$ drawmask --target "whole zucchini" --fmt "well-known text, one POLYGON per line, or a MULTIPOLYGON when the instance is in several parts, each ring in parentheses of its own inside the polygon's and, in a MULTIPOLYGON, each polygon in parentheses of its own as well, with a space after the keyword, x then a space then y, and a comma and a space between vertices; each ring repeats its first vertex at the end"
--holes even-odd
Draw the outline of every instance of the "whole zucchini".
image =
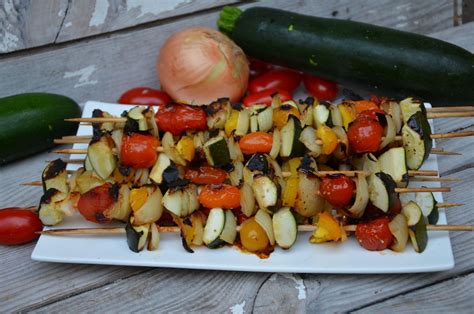
POLYGON ((415 96, 436 104, 450 105, 474 103, 474 55, 460 47, 435 39, 420 35, 352 21, 322 18, 302 15, 277 9, 258 7, 251 8, 244 11, 234 7, 226 7, 222 10, 218 24, 220 30, 226 33, 249 55, 259 59, 297 69, 345 84, 373 91, 384 96, 400 97, 415 96))
POLYGON ((47 149, 54 146, 53 139, 63 137, 61 136, 74 134, 77 128, 77 124, 69 122, 65 122, 64 119, 69 118, 80 117, 81 111, 77 103, 73 100, 67 97, 55 94, 41 93, 27 93, 7 97, 0 99, 0 164, 4 164, 47 149))

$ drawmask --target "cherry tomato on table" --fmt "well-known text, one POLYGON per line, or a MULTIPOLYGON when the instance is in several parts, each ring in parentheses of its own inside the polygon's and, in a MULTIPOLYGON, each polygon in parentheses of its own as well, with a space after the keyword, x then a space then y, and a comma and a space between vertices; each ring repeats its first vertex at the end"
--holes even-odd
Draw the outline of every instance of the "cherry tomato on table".
POLYGON ((159 109, 155 116, 159 129, 165 132, 170 132, 176 136, 188 130, 207 130, 207 125, 206 114, 203 108, 198 107, 194 107, 182 104, 172 104, 159 109))
POLYGON ((169 103, 171 100, 170 98, 165 92, 158 90, 146 87, 137 87, 129 90, 123 93, 120 97, 118 101, 121 104, 145 105, 148 106, 157 106, 162 107, 169 103))
POLYGON ((263 132, 253 132, 244 136, 240 139, 239 144, 241 150, 243 154, 248 154, 246 155, 257 153, 268 153, 271 151, 273 143, 273 135, 263 132))
POLYGON ((185 178, 196 184, 220 184, 224 182, 227 177, 227 173, 222 169, 216 168, 209 166, 202 166, 197 169, 187 169, 185 173, 185 178))
POLYGON ((110 192, 110 188, 113 186, 109 183, 102 184, 104 185, 96 187, 85 193, 81 195, 78 204, 78 209, 80 213, 86 220, 97 223, 106 223, 111 220, 104 216, 104 212, 114 204, 114 200, 110 192))
POLYGON ((248 95, 249 96, 244 97, 243 102, 244 106, 248 107, 249 106, 256 104, 260 104, 271 105, 272 103, 272 96, 276 93, 278 93, 280 97, 281 102, 287 101, 292 99, 292 95, 288 92, 284 90, 274 89, 269 89, 257 93, 248 95))
POLYGON ((36 214, 27 209, 21 209, 16 207, 14 208, 6 208, 0 210, 0 245, 17 245, 27 243, 39 237, 37 233, 43 229, 42 223, 36 214))
POLYGON ((157 158, 157 154, 156 150, 159 144, 158 139, 152 135, 138 133, 134 133, 130 135, 124 135, 122 140, 121 151, 121 163, 126 166, 134 168, 148 168, 152 167, 155 163, 157 158))
POLYGON ((201 205, 207 208, 216 208, 232 209, 240 207, 240 191, 237 187, 225 184, 213 185, 215 184, 211 184, 205 186, 199 194, 198 199, 201 205))
POLYGON ((353 193, 355 189, 355 183, 350 178, 345 175, 333 175, 324 177, 320 185, 319 191, 321 196, 336 208, 343 208, 348 206, 353 196, 353 193))
POLYGON ((309 75, 304 73, 303 77, 303 81, 305 88, 312 96, 316 98, 320 101, 333 101, 337 97, 338 93, 338 87, 336 83, 314 76, 309 75))
POLYGON ((270 64, 260 60, 250 57, 248 57, 250 70, 250 78, 252 79, 263 74, 267 72, 273 68, 273 65, 270 64))
POLYGON ((383 132, 383 128, 380 123, 375 120, 367 118, 360 118, 362 119, 357 119, 349 125, 349 128, 347 133, 348 139, 350 146, 356 153, 375 152, 379 149, 382 139, 383 132))
POLYGON ((250 94, 258 93, 270 89, 281 89, 291 93, 300 85, 301 81, 301 74, 295 71, 287 69, 275 69, 267 72, 257 77, 249 82, 248 90, 250 94))
POLYGON ((389 247, 392 243, 394 238, 390 230, 389 225, 390 220, 386 217, 382 217, 370 221, 364 222, 360 222, 356 227, 355 235, 357 240, 361 246, 368 250, 373 251, 380 251, 385 249, 389 247))

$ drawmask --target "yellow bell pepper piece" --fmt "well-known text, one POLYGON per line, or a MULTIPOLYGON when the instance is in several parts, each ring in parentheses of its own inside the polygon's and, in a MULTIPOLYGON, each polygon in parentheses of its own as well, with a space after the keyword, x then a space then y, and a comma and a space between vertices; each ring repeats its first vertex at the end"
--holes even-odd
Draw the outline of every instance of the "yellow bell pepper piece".
POLYGON ((299 168, 301 163, 301 159, 298 157, 294 158, 293 158, 288 161, 289 170, 291 173, 291 177, 299 175, 298 174, 298 168, 299 168))
POLYGON ((237 124, 239 115, 239 111, 235 110, 232 110, 228 120, 226 121, 224 129, 227 136, 230 136, 233 131, 237 128, 237 124))
POLYGON ((293 176, 287 179, 285 188, 283 192, 282 200, 283 206, 288 207, 294 207, 295 204, 298 191, 299 182, 299 178, 297 176, 293 176))
POLYGON ((338 140, 337 136, 333 130, 329 127, 325 125, 321 125, 316 131, 316 137, 323 141, 322 148, 322 149, 321 153, 325 155, 330 155, 336 148, 338 144, 338 140))
POLYGON ((133 212, 137 211, 138 210, 143 206, 146 201, 148 197, 148 191, 147 187, 143 187, 139 188, 133 189, 130 192, 130 196, 129 198, 131 207, 133 212))
POLYGON ((194 158, 195 152, 194 143, 192 138, 188 136, 183 136, 179 141, 176 146, 178 152, 184 159, 188 161, 192 161, 194 158))
POLYGON ((343 125, 346 131, 348 130, 348 127, 351 122, 355 120, 356 116, 356 114, 354 110, 350 105, 346 104, 339 104, 338 107, 339 111, 340 111, 343 122, 343 125))
POLYGON ((291 106, 285 106, 284 108, 280 107, 275 108, 273 111, 272 122, 273 120, 273 126, 279 129, 286 125, 287 122, 290 115, 293 115, 299 119, 301 115, 298 109, 298 108, 291 106))
POLYGON ((310 239, 310 243, 322 243, 332 241, 336 241, 341 240, 342 235, 341 228, 340 224, 338 222, 330 213, 326 212, 321 212, 323 213, 319 213, 318 220, 317 225, 316 223, 317 229, 313 233, 310 239))

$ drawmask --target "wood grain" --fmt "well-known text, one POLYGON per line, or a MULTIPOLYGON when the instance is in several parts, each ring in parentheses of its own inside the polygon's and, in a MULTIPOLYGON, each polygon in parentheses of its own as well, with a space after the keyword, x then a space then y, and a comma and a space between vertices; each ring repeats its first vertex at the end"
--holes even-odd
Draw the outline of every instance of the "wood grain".
MULTIPOLYGON (((172 18, 243 1, 233 0, 204 1, 188 0, 163 0, 159 2, 151 0, 83 0, 79 1, 57 0, 50 0, 45 7, 40 1, 17 0, 7 0, 0 3, 0 18, 2 12, 10 17, 5 21, 0 23, 0 33, 8 35, 0 45, 0 54, 44 45, 70 41, 143 25, 147 25, 165 22, 172 18)), ((368 0, 355 3, 349 0, 341 0, 337 1, 325 0, 314 2, 308 0, 294 3, 305 9, 298 11, 302 13, 311 13, 319 16, 362 21, 395 28, 424 34, 447 29, 453 25, 453 2, 449 0, 435 1, 420 1, 400 0, 396 2, 385 0, 368 0)), ((281 1, 260 1, 257 5, 264 5, 284 8, 288 5, 281 1)))
POLYGON ((27 0, 6 0, 0 2, 0 53, 4 53, 47 44, 55 42, 65 16, 68 0, 31 1, 27 0))
POLYGON ((371 313, 385 311, 388 309, 397 313, 413 313, 416 306, 416 313, 431 313, 435 312, 460 313, 472 313, 474 306, 474 298, 472 298, 472 292, 474 288, 474 273, 445 281, 441 283, 429 286, 425 288, 411 292, 365 308, 354 313, 371 313))

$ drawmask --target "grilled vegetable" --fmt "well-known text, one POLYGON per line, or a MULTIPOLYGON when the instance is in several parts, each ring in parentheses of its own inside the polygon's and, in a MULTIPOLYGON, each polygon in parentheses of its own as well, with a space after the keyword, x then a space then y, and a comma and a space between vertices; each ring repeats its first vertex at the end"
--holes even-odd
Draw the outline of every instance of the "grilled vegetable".
POLYGON ((137 226, 133 226, 133 216, 125 227, 128 246, 133 252, 138 253, 145 247, 149 232, 150 228, 150 224, 148 224, 137 226))
POLYGON ((237 187, 225 184, 211 184, 204 187, 199 194, 198 200, 201 205, 207 208, 214 208, 218 207, 226 209, 232 209, 240 207, 240 191, 237 187))
POLYGON ((428 241, 427 229, 425 219, 422 215, 416 224, 408 230, 411 242, 416 252, 421 253, 426 249, 428 241))
POLYGON ((399 103, 401 116, 402 116, 403 123, 406 124, 408 121, 415 113, 420 112, 426 116, 426 110, 424 105, 421 100, 415 99, 411 97, 404 99, 399 103))
POLYGON ((335 175, 324 177, 319 188, 319 192, 322 197, 329 203, 336 208, 343 208, 347 207, 352 199, 355 187, 355 183, 348 177, 342 174, 340 175, 335 175))
POLYGON ((156 162, 151 171, 149 176, 151 180, 153 180, 155 183, 160 184, 163 182, 163 173, 167 167, 171 165, 171 161, 167 155, 165 154, 159 154, 156 162))
POLYGON ((397 214, 389 223, 389 228, 391 232, 394 237, 392 245, 390 247, 393 251, 402 252, 405 248, 406 244, 408 240, 408 226, 407 221, 405 216, 401 214, 397 214))
POLYGON ((310 243, 322 243, 332 241, 337 241, 341 240, 342 234, 342 229, 339 223, 330 213, 326 212, 322 212, 317 215, 316 229, 313 233, 310 238, 310 243))
POLYGON ((222 166, 227 164, 231 162, 228 147, 225 138, 221 136, 216 137, 211 139, 205 143, 204 148, 205 155, 209 165, 214 166, 222 166))
POLYGON ((396 184, 393 180, 390 175, 382 172, 379 172, 370 176, 368 181, 369 185, 369 198, 372 204, 378 208, 382 211, 386 213, 392 208, 398 197, 395 192, 396 184))
POLYGON ((437 207, 437 202, 434 197, 432 192, 417 192, 415 195, 415 200, 416 202, 419 206, 422 211, 423 215, 424 216, 428 218, 428 220, 429 224, 433 224, 433 225, 437 224, 439 217, 439 211, 437 207))
POLYGON ((393 242, 394 236, 393 236, 389 227, 389 220, 387 217, 383 217, 377 219, 357 224, 355 234, 357 240, 361 246, 368 250, 373 251, 380 251, 390 247, 393 242))
POLYGON ((69 193, 69 187, 67 181, 66 163, 60 159, 56 159, 48 164, 43 171, 42 176, 43 192, 46 192, 49 188, 54 188, 64 193, 69 193))
POLYGON ((204 243, 208 246, 216 241, 220 240, 219 237, 224 229, 226 219, 224 210, 221 208, 213 208, 209 213, 208 217, 204 231, 203 238, 204 243))
POLYGON ((275 182, 269 177, 264 175, 260 175, 253 178, 252 189, 259 207, 259 208, 269 210, 274 210, 276 205, 279 198, 279 188, 275 182))
POLYGON ((102 134, 98 138, 94 138, 89 145, 87 155, 87 157, 95 173, 103 179, 107 179, 111 175, 114 170, 116 166, 116 161, 106 135, 102 134))
POLYGON ((409 169, 416 170, 420 168, 423 163, 428 157, 432 147, 431 130, 426 118, 421 111, 418 111, 409 118, 407 122, 402 128, 402 136, 403 146, 406 152, 406 161, 409 169))
POLYGON ((241 226, 240 234, 240 238, 242 246, 248 251, 253 252, 262 252, 269 248, 269 240, 267 235, 265 231, 255 220, 255 218, 250 218, 244 222, 241 226))
POLYGON ((290 116, 287 123, 281 130, 281 140, 280 157, 296 157, 304 155, 304 147, 303 143, 299 141, 302 130, 300 121, 296 117, 290 116))
POLYGON ((392 148, 387 151, 380 156, 379 155, 378 161, 381 171, 387 174, 389 174, 399 187, 406 187, 408 184, 408 174, 407 170, 406 165, 405 151, 403 147, 395 147, 397 148, 392 148))
POLYGON ((180 217, 184 217, 192 213, 199 208, 199 204, 197 192, 197 187, 193 184, 188 184, 187 186, 181 187, 172 188, 168 189, 162 199, 162 203, 166 209, 175 215, 180 217))
POLYGON ((144 224, 151 223, 158 221, 161 216, 163 212, 162 197, 162 193, 158 187, 151 187, 149 188, 145 188, 147 196, 145 202, 138 209, 134 210, 134 225, 140 225, 144 224))
POLYGON ((297 228, 297 224, 295 218, 288 207, 283 207, 276 212, 272 217, 273 229, 276 243, 283 249, 289 249, 296 241, 298 232, 297 228))
POLYGON ((53 140, 66 135, 74 134, 77 128, 76 124, 64 121, 64 119, 80 117, 81 112, 79 106, 75 101, 67 97, 55 94, 41 93, 27 93, 6 97, 0 99, 0 148, 0 165, 19 159, 38 152, 46 150, 54 146, 53 140))
POLYGON ((420 35, 347 20, 331 19, 303 15, 271 8, 256 7, 247 9, 242 12, 239 8, 225 7, 221 13, 218 23, 219 28, 230 36, 244 51, 248 55, 272 63, 287 66, 342 83, 370 88, 376 92, 395 97, 408 94, 418 96, 435 103, 454 104, 472 103, 474 99, 474 57, 470 52, 454 45, 432 38, 420 35), (450 79, 446 81, 446 72, 450 75, 450 79))
POLYGON ((423 216, 421 209, 418 205, 418 204, 413 201, 409 201, 404 207, 403 205, 402 211, 401 213, 407 218, 407 222, 408 226, 413 226, 417 224, 423 216))
POLYGON ((270 245, 274 246, 275 242, 275 237, 273 228, 272 219, 269 214, 265 210, 261 209, 256 213, 255 218, 255 220, 265 231, 269 240, 270 245))

